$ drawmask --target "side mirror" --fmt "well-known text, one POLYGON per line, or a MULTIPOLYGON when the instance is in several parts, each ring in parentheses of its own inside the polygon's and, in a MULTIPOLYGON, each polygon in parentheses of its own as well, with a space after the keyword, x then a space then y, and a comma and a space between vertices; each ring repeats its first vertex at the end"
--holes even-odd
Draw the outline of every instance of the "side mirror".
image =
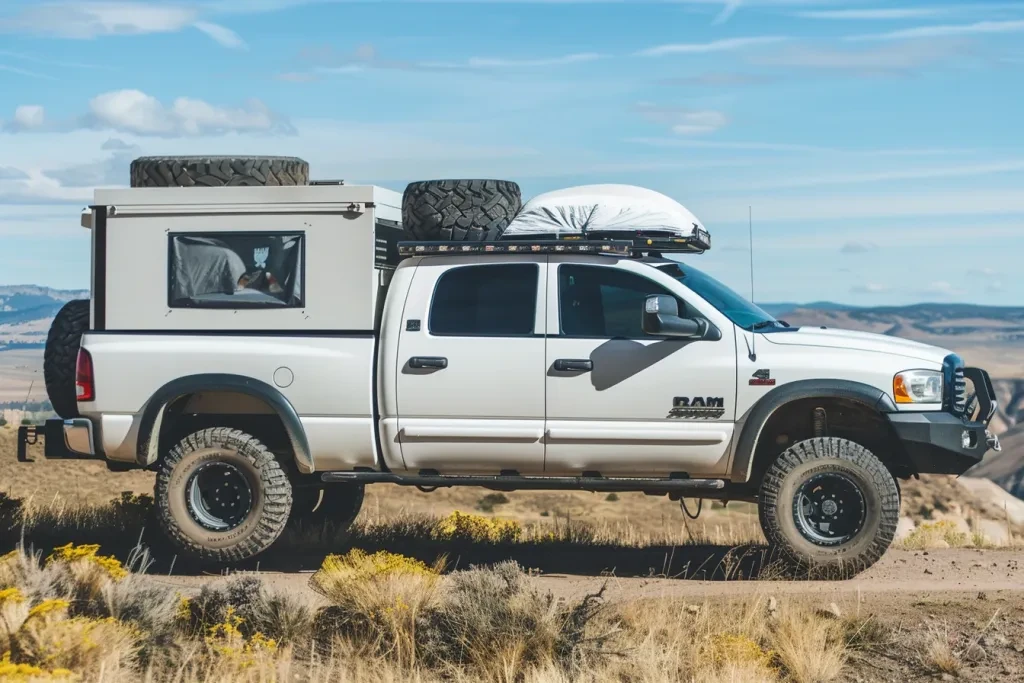
POLYGON ((650 295, 645 301, 642 323, 642 328, 645 334, 674 337, 684 339, 703 339, 708 330, 708 323, 703 320, 689 319, 679 317, 678 304, 675 298, 667 295, 650 295))

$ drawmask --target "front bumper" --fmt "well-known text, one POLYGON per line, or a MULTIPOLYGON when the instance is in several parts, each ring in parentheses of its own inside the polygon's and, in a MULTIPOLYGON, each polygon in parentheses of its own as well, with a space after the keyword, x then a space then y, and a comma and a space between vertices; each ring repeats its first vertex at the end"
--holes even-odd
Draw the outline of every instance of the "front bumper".
MULTIPOLYGON (((959 358, 951 355, 944 364, 948 378, 947 385, 951 389, 941 412, 901 412, 888 414, 889 421, 905 447, 908 456, 917 473, 951 474, 960 475, 981 461, 988 450, 1001 450, 998 438, 988 430, 988 425, 997 410, 996 397, 989 374, 980 368, 963 368, 959 358), (958 367, 963 378, 970 381, 974 390, 971 398, 958 401, 955 393, 954 376, 958 367)), ((966 385, 961 381, 959 388, 966 392, 966 385)))
POLYGON ((887 416, 906 450, 908 457, 917 473, 948 474, 960 475, 978 463, 989 449, 1000 450, 998 438, 989 432, 984 422, 970 422, 945 412, 923 413, 894 413, 887 416))

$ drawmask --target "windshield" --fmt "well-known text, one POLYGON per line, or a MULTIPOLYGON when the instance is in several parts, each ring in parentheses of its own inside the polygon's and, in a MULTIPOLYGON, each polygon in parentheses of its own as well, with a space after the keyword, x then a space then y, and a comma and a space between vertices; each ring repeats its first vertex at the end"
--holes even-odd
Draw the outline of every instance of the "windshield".
POLYGON ((777 320, 772 316, 725 285, 709 275, 688 264, 683 268, 676 266, 665 269, 668 273, 706 301, 738 326, 747 330, 769 330, 789 327, 786 323, 777 320))

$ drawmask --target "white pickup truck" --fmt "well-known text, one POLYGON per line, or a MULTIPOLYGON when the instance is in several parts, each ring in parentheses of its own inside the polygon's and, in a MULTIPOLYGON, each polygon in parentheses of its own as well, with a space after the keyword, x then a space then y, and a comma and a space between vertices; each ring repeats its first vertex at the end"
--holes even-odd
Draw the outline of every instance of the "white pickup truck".
POLYGON ((155 469, 158 518, 180 552, 217 563, 243 560, 269 548, 293 515, 321 514, 345 525, 356 515, 365 484, 382 483, 421 487, 476 486, 505 491, 528 489, 642 492, 670 497, 756 501, 766 538, 794 562, 850 575, 876 562, 893 540, 901 507, 898 481, 924 473, 963 473, 999 442, 986 429, 996 407, 989 375, 946 350, 892 337, 833 329, 792 327, 768 314, 678 255, 708 249, 708 232, 603 237, 401 242, 401 195, 381 188, 344 185, 100 190, 82 223, 93 232, 92 302, 73 302, 56 320, 48 356, 76 353, 74 396, 46 433, 60 438, 47 457, 102 458, 113 469, 155 469))

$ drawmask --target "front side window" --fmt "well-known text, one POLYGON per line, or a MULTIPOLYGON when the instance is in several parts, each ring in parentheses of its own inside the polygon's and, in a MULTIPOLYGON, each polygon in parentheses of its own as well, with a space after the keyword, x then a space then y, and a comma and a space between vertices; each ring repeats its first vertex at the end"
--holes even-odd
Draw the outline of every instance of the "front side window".
POLYGON ((610 338, 642 338, 647 336, 642 329, 642 317, 646 298, 651 294, 670 295, 678 300, 680 315, 686 317, 690 315, 684 302, 658 283, 637 274, 611 267, 574 265, 560 265, 559 270, 559 308, 562 334, 568 336, 610 338))
POLYGON ((431 334, 441 336, 529 336, 534 334, 538 287, 539 266, 535 264, 495 264, 458 267, 447 271, 440 277, 435 290, 430 312, 429 329, 431 334))
POLYGON ((169 306, 201 308, 291 308, 304 306, 303 262, 304 258, 304 235, 300 233, 249 232, 245 233, 179 233, 170 235, 169 280, 169 306))

